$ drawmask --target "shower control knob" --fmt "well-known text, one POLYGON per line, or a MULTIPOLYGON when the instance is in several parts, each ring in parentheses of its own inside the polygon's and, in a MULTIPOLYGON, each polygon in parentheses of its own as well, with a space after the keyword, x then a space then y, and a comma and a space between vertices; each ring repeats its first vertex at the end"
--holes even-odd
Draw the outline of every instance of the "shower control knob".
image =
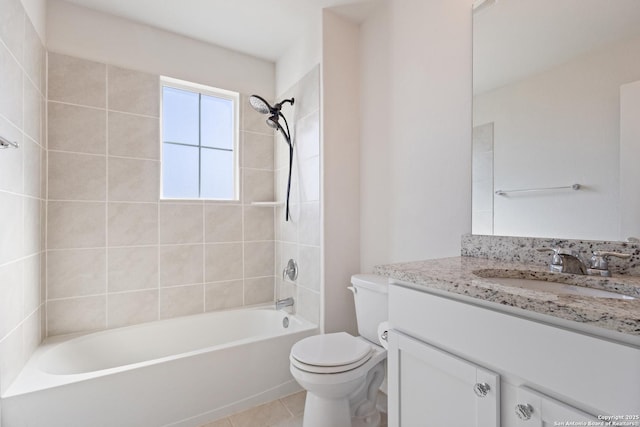
POLYGON ((529 404, 518 404, 515 408, 515 412, 519 419, 526 421, 527 420, 531 419, 532 415, 534 411, 532 406, 529 404))
POLYGON ((490 388, 489 384, 485 383, 476 383, 473 388, 474 391, 477 396, 482 398, 483 397, 487 396, 487 395, 491 388, 490 388))

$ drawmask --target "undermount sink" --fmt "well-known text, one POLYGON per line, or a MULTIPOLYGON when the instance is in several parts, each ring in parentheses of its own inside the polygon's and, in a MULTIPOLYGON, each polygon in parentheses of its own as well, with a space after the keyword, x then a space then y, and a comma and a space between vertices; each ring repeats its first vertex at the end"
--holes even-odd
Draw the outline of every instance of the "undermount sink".
POLYGON ((520 288, 533 290, 537 290, 561 294, 575 295, 592 297, 628 300, 634 300, 634 297, 604 290, 551 281, 535 279, 523 278, 489 277, 480 276, 485 279, 498 284, 520 288))

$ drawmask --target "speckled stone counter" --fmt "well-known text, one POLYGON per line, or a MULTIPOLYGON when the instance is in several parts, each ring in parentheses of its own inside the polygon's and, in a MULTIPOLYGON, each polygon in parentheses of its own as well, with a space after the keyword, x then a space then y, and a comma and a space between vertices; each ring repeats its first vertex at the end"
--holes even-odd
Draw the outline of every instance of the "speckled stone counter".
POLYGON ((413 284, 417 288, 434 289, 533 312, 635 336, 640 336, 640 276, 617 276, 606 278, 555 273, 550 273, 547 267, 533 264, 499 260, 468 257, 454 257, 441 259, 377 266, 373 273, 413 284), (611 291, 637 297, 632 300, 625 300, 562 294, 498 284, 485 276, 497 277, 536 278, 611 291))

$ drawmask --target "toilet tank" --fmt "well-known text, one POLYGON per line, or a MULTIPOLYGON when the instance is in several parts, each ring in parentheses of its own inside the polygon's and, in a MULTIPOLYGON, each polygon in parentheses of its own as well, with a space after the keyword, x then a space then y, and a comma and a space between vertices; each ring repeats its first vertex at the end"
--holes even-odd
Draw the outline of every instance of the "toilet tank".
POLYGON ((351 277, 351 281, 353 288, 358 330, 359 335, 374 343, 379 345, 377 330, 379 324, 384 321, 388 321, 388 278, 371 274, 358 274, 351 277))

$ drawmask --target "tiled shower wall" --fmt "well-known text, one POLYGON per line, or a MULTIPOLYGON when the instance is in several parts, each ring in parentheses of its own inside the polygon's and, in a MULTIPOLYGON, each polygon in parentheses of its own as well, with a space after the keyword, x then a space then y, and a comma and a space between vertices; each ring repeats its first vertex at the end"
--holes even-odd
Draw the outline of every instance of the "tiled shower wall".
MULTIPOLYGON (((278 284, 279 298, 294 296, 297 313, 316 324, 320 324, 321 282, 320 172, 320 70, 318 64, 291 88, 279 97, 279 100, 294 97, 295 102, 293 107, 285 106, 283 112, 289 121, 295 146, 291 190, 291 221, 285 222, 285 207, 279 207, 276 211, 276 272, 278 284), (282 271, 290 258, 298 262, 299 272, 297 281, 282 280, 282 271)), ((283 138, 278 134, 276 149, 277 200, 282 201, 286 199, 287 180, 289 156, 288 147, 283 138)))
POLYGON ((159 76, 49 52, 48 130, 49 140, 47 271, 47 336, 116 327, 167 318, 268 302, 274 299, 274 267, 275 263, 274 208, 252 206, 251 201, 269 201, 274 199, 274 137, 271 129, 259 122, 265 118, 251 110, 244 95, 241 100, 241 137, 240 200, 229 202, 160 200, 159 76))
POLYGON ((44 307, 41 289, 41 264, 44 260, 42 226, 45 194, 42 169, 46 149, 44 136, 45 50, 39 37, 19 0, 1 0, 0 5, 0 109, 0 135, 21 145, 18 149, 0 149, 0 392, 4 393, 41 340, 41 322, 44 307))

